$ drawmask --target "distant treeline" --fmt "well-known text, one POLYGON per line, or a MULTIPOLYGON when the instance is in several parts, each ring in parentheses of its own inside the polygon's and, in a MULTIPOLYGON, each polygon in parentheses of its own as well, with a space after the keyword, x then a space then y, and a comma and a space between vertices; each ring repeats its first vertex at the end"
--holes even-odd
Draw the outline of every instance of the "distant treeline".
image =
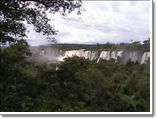
MULTIPOLYGON (((57 48, 63 50, 76 50, 80 49, 91 50, 96 51, 111 50, 125 50, 123 49, 131 50, 135 50, 135 51, 139 50, 143 52, 149 52, 150 50, 150 44, 149 40, 144 40, 142 44, 138 41, 131 43, 122 43, 116 44, 112 43, 100 44, 52 44, 48 46, 50 47, 57 48)), ((42 47, 46 47, 44 46, 39 46, 42 47)))

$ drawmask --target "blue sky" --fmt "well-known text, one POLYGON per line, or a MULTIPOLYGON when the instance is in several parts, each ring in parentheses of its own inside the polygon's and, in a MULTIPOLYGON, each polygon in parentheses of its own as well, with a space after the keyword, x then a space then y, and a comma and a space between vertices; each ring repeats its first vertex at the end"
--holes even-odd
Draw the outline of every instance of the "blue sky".
MULTIPOLYGON (((150 37, 150 2, 148 1, 84 1, 82 6, 85 10, 84 12, 83 10, 81 15, 77 15, 77 11, 75 11, 65 16, 62 16, 62 15, 58 13, 52 14, 48 13, 48 17, 51 19, 50 23, 55 29, 59 31, 57 35, 55 37, 58 43, 78 43, 85 44, 104 43, 109 42, 113 43, 130 42, 131 40, 138 41, 142 41, 149 37, 150 37)), ((41 35, 41 34, 35 32, 32 27, 29 27, 30 32, 28 34, 28 41, 30 45, 39 45, 48 44, 46 37, 41 35)))

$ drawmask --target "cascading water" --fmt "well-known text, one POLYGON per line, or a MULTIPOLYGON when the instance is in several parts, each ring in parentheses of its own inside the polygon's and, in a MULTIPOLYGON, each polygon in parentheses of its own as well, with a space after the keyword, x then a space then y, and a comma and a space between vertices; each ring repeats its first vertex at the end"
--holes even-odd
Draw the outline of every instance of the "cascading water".
POLYGON ((100 54, 100 55, 97 61, 98 63, 100 60, 101 59, 110 60, 110 51, 102 51, 100 54))
POLYGON ((138 61, 139 62, 142 64, 147 62, 149 60, 150 54, 149 52, 144 52, 143 54, 138 52, 139 51, 126 51, 124 52, 123 50, 117 51, 118 50, 112 51, 101 51, 100 53, 97 51, 92 51, 83 49, 77 50, 71 50, 65 51, 54 48, 49 47, 44 48, 36 47, 31 47, 31 49, 30 49, 33 55, 33 56, 37 57, 41 57, 38 59, 44 59, 44 58, 50 61, 64 61, 64 58, 73 57, 73 56, 84 57, 86 59, 93 60, 97 60, 97 64, 100 60, 101 59, 108 60, 113 59, 117 62, 119 56, 123 61, 124 63, 128 61, 129 59, 134 62, 138 61))
POLYGON ((147 63, 148 59, 149 61, 150 56, 150 52, 144 52, 144 53, 141 60, 141 64, 143 64, 147 63))
POLYGON ((83 49, 79 49, 81 50, 75 50, 65 51, 65 53, 63 57, 63 59, 66 58, 76 56, 80 57, 84 57, 86 59, 93 60, 97 59, 98 55, 97 56, 98 52, 94 51, 86 51, 83 49))
POLYGON ((138 61, 138 54, 135 52, 130 52, 129 55, 129 59, 134 62, 138 61))
POLYGON ((101 60, 99 59, 103 59, 108 60, 113 59, 117 61, 118 56, 119 57, 123 57, 122 56, 123 51, 101 51, 100 55, 97 61, 98 62, 101 60))

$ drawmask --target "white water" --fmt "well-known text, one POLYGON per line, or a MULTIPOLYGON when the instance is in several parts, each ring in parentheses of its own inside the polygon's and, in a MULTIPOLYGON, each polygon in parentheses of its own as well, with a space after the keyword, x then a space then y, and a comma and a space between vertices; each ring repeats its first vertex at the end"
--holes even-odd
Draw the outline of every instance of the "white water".
POLYGON ((134 51, 135 52, 130 52, 129 55, 129 59, 134 62, 138 61, 138 54, 134 51))
POLYGON ((81 50, 75 50, 65 51, 65 52, 61 60, 62 62, 64 58, 73 57, 73 56, 84 57, 86 59, 93 60, 97 59, 98 55, 98 52, 94 51, 86 51, 83 49, 79 49, 81 50))
POLYGON ((110 60, 110 51, 101 51, 100 55, 97 61, 98 63, 100 60, 101 59, 110 60))
POLYGON ((122 57, 123 51, 101 51, 100 55, 97 61, 98 63, 100 60, 101 59, 110 60, 111 59, 115 59, 117 61, 118 56, 119 57, 122 57))
POLYGON ((147 63, 148 59, 149 61, 150 56, 150 52, 144 52, 144 53, 141 60, 141 64, 147 63))
MULTIPOLYGON (((63 51, 58 49, 48 48, 44 48, 34 47, 36 48, 31 48, 31 49, 33 56, 40 57, 40 58, 44 58, 50 61, 53 60, 60 61, 64 61, 64 58, 73 57, 73 56, 84 57, 86 59, 93 60, 97 60, 97 63, 102 59, 106 60, 115 59, 116 62, 119 56, 120 57, 122 58, 126 56, 126 61, 130 60, 129 59, 134 62, 137 61, 139 61, 139 54, 135 51, 131 51, 124 54, 122 50, 118 51, 114 50, 116 51, 101 51, 100 53, 97 51, 92 51, 83 49, 77 50, 73 50, 63 51)), ((149 60, 150 54, 149 52, 144 52, 142 56, 142 53, 140 58, 141 58, 140 62, 141 64, 145 63, 149 60)))

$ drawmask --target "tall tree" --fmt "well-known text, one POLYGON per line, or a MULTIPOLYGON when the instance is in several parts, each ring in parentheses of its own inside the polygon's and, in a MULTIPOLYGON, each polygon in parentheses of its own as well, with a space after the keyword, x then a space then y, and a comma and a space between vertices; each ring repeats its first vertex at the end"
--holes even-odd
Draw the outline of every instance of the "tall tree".
POLYGON ((81 0, 76 1, 72 0, 31 0, 33 1, 25 0, 8 0, 10 1, 5 0, 1 0, 0 3, 0 41, 1 45, 3 43, 10 42, 8 43, 16 42, 17 38, 19 39, 24 37, 25 35, 26 37, 26 28, 24 22, 25 21, 29 24, 35 25, 34 26, 35 31, 43 33, 43 35, 46 35, 51 36, 57 33, 56 32, 51 26, 48 22, 49 20, 47 16, 46 11, 48 11, 52 13, 59 12, 64 15, 65 13, 69 13, 73 11, 74 9, 78 9, 78 13, 80 13, 81 0))

